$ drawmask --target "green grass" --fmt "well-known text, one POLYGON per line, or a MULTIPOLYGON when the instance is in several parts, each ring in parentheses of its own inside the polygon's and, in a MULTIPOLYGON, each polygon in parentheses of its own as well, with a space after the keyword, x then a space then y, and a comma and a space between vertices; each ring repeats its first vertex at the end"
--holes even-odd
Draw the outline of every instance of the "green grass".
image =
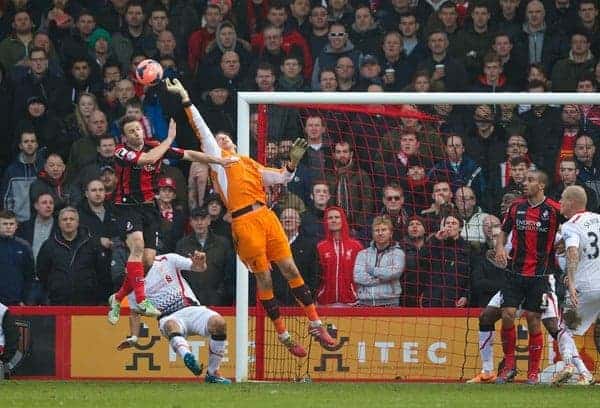
POLYGON ((415 407, 424 408, 447 407, 507 408, 518 407, 591 407, 600 405, 600 387, 563 387, 558 389, 545 386, 530 387, 525 385, 487 386, 452 384, 358 384, 354 383, 284 384, 251 383, 226 386, 186 383, 60 382, 20 381, 0 381, 0 408, 25 407, 29 408, 46 407, 107 407, 116 408, 139 407, 163 407, 168 408, 183 407, 231 407, 248 408, 259 407, 348 408, 352 407, 369 408, 392 407, 396 408, 415 407))

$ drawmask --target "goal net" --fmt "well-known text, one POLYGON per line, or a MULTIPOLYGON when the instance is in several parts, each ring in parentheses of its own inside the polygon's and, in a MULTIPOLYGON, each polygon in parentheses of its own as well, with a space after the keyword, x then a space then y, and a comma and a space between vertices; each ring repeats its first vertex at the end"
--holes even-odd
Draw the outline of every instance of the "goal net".
MULTIPOLYGON (((279 94, 240 93, 238 101, 238 142, 241 153, 247 152, 266 166, 282 167, 295 137, 305 137, 310 146, 290 184, 267 189, 268 205, 276 212, 295 243, 292 247, 296 263, 317 301, 319 313, 337 344, 326 348, 308 336, 308 322, 275 266, 273 272, 274 287, 289 332, 308 352, 307 358, 296 359, 279 343, 275 329, 256 298, 253 276, 240 264, 238 268, 236 322, 236 380, 417 381, 462 381, 478 374, 480 368, 478 315, 500 286, 504 272, 491 262, 494 234, 508 202, 523 193, 522 179, 527 169, 537 167, 548 173, 554 185, 547 195, 553 195, 562 181, 560 162, 570 160, 579 167, 586 153, 576 152, 575 141, 587 145, 596 141, 595 106, 580 104, 598 102, 594 95, 568 94, 279 94), (386 246, 384 237, 375 237, 374 226, 381 225, 381 215, 392 224, 391 246, 386 246), (328 216, 337 212, 343 219, 340 226, 328 216), (378 248, 372 241, 378 239, 385 243, 378 248)), ((525 319, 517 321, 518 368, 526 373, 528 337, 525 319)), ((585 359, 594 370, 597 353, 593 329, 587 337, 577 340, 585 359)), ((550 337, 545 342, 543 368, 552 367, 559 359, 550 337)), ((496 365, 502 360, 499 330, 494 345, 496 365)), ((589 194, 599 192, 593 176, 584 180, 589 194)))

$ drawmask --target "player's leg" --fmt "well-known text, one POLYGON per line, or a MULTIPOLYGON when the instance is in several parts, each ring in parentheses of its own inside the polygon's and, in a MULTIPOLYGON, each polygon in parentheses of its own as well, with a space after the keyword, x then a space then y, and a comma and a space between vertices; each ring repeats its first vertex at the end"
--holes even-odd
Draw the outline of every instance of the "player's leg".
POLYGON ((192 352, 189 344, 185 338, 186 334, 184 324, 174 317, 170 316, 160 321, 161 333, 170 340, 169 341, 170 345, 174 352, 181 357, 185 365, 193 374, 197 376, 201 374, 203 369, 203 364, 199 363, 192 352))
POLYGON ((208 364, 206 378, 206 382, 208 383, 231 384, 230 380, 221 376, 219 372, 220 365, 224 355, 226 346, 227 331, 225 319, 222 316, 215 314, 208 319, 207 326, 207 331, 210 336, 209 345, 209 351, 208 364))
POLYGON ((293 295, 298 303, 302 306, 306 315, 310 322, 309 332, 319 341, 323 344, 331 346, 335 344, 335 340, 329 335, 325 327, 324 327, 316 310, 313 297, 308 287, 305 283, 292 257, 290 257, 276 262, 282 274, 286 279, 293 295))
POLYGON ((528 346, 528 363, 527 384, 534 385, 539 383, 539 374, 540 370, 542 353, 544 344, 541 315, 539 312, 526 309, 527 313, 526 317, 528 326, 529 339, 528 346))
POLYGON ((501 383, 512 382, 516 374, 516 365, 515 361, 516 345, 516 331, 514 323, 516 316, 516 307, 512 306, 507 306, 502 308, 501 313, 502 324, 501 327, 501 338, 504 357, 504 365, 496 382, 501 383))
POLYGON ((498 302, 498 305, 493 304, 496 297, 502 293, 498 292, 479 316, 479 350, 482 363, 482 370, 477 376, 472 379, 467 381, 467 383, 490 383, 495 381, 497 377, 495 373, 493 353, 493 347, 495 331, 495 323, 501 319, 501 302, 498 302))
POLYGON ((281 316, 277 299, 274 297, 272 280, 270 271, 267 271, 261 272, 255 272, 254 275, 256 280, 257 290, 257 295, 268 317, 270 318, 274 325, 279 339, 288 349, 291 353, 297 357, 305 357, 307 353, 304 348, 294 341, 289 333, 281 316))

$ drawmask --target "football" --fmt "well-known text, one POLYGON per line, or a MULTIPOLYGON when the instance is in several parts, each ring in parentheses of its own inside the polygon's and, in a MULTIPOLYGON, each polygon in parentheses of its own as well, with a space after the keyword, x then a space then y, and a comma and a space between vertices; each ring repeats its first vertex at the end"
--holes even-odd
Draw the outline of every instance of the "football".
POLYGON ((141 83, 145 85, 155 85, 162 79, 163 75, 163 69, 161 65, 156 61, 151 59, 147 59, 140 62, 137 66, 135 72, 136 79, 141 83))

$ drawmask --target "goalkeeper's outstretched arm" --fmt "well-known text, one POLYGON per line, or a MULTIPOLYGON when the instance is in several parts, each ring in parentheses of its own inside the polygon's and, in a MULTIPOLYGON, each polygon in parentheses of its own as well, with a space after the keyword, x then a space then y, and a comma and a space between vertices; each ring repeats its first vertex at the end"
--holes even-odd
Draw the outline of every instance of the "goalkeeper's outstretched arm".
POLYGON ((179 80, 175 79, 171 80, 167 79, 165 81, 167 89, 169 92, 180 95, 188 120, 200 142, 205 153, 218 157, 221 157, 221 150, 219 147, 213 134, 195 106, 191 102, 189 95, 179 80))

